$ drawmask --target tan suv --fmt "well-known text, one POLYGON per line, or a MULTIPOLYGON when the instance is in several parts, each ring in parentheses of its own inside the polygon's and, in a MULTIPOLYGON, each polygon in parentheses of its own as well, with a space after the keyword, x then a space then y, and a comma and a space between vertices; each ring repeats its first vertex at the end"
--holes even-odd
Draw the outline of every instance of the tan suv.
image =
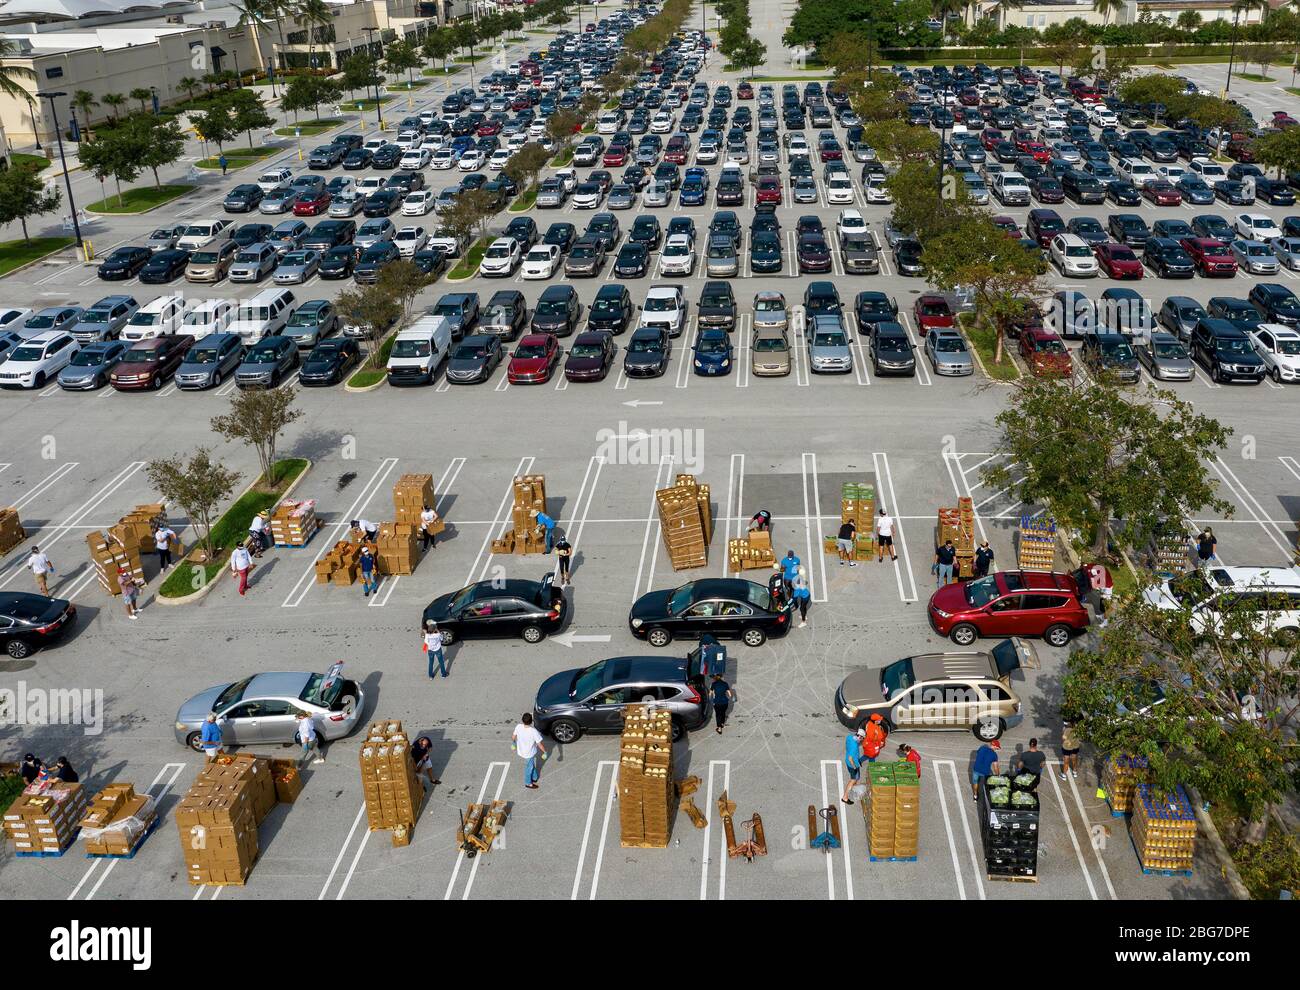
POLYGON ((759 326, 754 329, 753 344, 751 348, 751 371, 756 376, 784 376, 789 374, 791 369, 790 345, 786 332, 780 328, 759 326))
POLYGON ((192 252, 186 267, 185 277, 188 282, 201 282, 215 283, 225 278, 239 251, 239 245, 228 239, 211 243, 192 252))
POLYGON ((1018 669, 1039 667, 1038 655, 1030 643, 1015 636, 997 643, 989 652, 959 652, 927 654, 901 659, 883 668, 858 670, 844 679, 836 693, 836 713, 843 725, 855 730, 874 713, 881 714, 890 730, 971 730, 979 740, 994 740, 1023 720, 1020 699, 1010 685, 1011 674, 1018 669))

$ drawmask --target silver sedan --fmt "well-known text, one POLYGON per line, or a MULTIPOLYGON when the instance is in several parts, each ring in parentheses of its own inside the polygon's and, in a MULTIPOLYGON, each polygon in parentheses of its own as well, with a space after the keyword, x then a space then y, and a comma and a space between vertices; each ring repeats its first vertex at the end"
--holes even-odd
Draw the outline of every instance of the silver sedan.
POLYGON ((1155 380, 1191 381, 1193 375, 1193 366, 1185 346, 1170 333, 1158 331, 1151 334, 1148 342, 1137 346, 1136 351, 1139 362, 1155 380))
POLYGON ((1287 237, 1276 238, 1271 245, 1274 255, 1281 265, 1291 270, 1300 270, 1300 237, 1287 237))
POLYGON ((289 252, 283 256, 274 274, 275 284, 302 284, 318 272, 320 262, 320 252, 313 250, 297 250, 289 252))
POLYGON ((935 375, 959 377, 973 375, 973 362, 964 338, 956 330, 947 328, 933 328, 927 332, 924 349, 935 375))

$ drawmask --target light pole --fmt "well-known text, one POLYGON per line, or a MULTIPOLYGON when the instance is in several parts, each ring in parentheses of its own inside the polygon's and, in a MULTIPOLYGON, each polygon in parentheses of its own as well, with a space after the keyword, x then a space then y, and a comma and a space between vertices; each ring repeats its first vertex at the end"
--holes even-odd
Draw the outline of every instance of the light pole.
POLYGON ((947 86, 945 82, 940 91, 940 101, 944 114, 940 117, 941 123, 941 129, 940 134, 941 140, 938 159, 938 176, 937 195, 939 199, 943 200, 944 178, 944 168, 946 156, 946 138, 948 110, 946 100, 947 86))
POLYGON ((237 50, 232 52, 234 61, 237 80, 236 84, 237 88, 242 88, 242 74, 239 65, 237 50))
POLYGON ((40 93, 39 96, 49 100, 52 119, 58 145, 61 165, 63 170, 71 215, 77 244, 84 254, 84 244, 78 218, 71 184, 70 175, 67 168, 62 139, 58 121, 55 99, 66 96, 66 92, 58 91, 47 93, 40 93))
POLYGON ((1235 46, 1237 39, 1237 33, 1238 21, 1240 14, 1240 10, 1234 10, 1234 14, 1230 48, 1230 56, 1224 90, 1225 98, 1230 89, 1235 53, 1235 46))
MULTIPOLYGON (((366 27, 362 29, 368 35, 368 43, 367 56, 373 66, 376 63, 375 57, 373 51, 374 46, 373 35, 379 29, 376 27, 366 27)), ((378 130, 383 131, 383 125, 378 82, 376 78, 374 85, 376 106, 377 124, 378 130)), ((369 82, 366 87, 369 89, 369 82)))

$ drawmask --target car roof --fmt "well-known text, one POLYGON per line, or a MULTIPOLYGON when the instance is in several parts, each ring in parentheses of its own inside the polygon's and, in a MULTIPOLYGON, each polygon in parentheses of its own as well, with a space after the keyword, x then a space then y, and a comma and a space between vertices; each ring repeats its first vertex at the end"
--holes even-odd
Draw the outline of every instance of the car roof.
POLYGON ((1300 567, 1237 566, 1211 568, 1205 572, 1213 585, 1220 589, 1248 587, 1260 587, 1300 589, 1300 567))
POLYGON ((301 672, 264 672, 253 675, 242 696, 242 700, 253 700, 270 697, 299 697, 313 674, 301 672))

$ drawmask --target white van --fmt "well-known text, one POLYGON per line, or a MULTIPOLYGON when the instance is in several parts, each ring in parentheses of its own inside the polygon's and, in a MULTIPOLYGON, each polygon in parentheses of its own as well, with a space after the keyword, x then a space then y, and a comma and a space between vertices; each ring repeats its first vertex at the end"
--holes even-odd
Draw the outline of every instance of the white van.
POLYGON ((995 173, 992 177, 992 191, 994 195, 1002 205, 1030 205, 1030 187, 1022 174, 1012 171, 995 173))
POLYGON ((182 294, 172 294, 157 298, 144 305, 133 314, 121 331, 121 339, 127 341, 137 341, 175 334, 181 330, 186 315, 194 303, 188 302, 182 294))
POLYGON ((235 315, 238 303, 235 299, 214 299, 198 302, 184 317, 181 332, 199 339, 213 333, 225 332, 235 315))
POLYGON ((387 378, 390 385, 430 385, 439 365, 448 357, 452 334, 451 323, 443 316, 427 315, 418 319, 409 328, 397 333, 387 366, 387 378))
POLYGON ((244 341, 246 345, 254 343, 265 336, 276 334, 285 327, 296 302, 293 292, 286 288, 267 288, 240 304, 227 328, 227 332, 238 334, 244 341))

